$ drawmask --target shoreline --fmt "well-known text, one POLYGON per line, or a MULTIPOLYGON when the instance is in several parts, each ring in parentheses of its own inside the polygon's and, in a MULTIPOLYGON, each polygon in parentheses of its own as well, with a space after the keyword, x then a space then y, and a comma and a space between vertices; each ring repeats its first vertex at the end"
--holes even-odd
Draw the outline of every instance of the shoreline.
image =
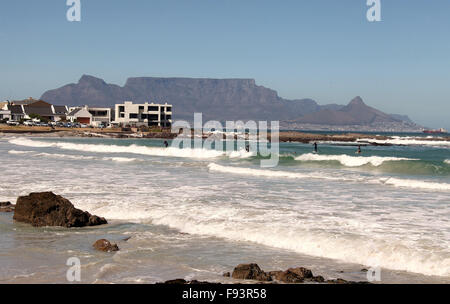
MULTIPOLYGON (((134 284, 167 284, 174 283, 185 284, 199 282, 210 284, 329 284, 353 284, 357 283, 388 284, 450 284, 449 277, 394 270, 386 268, 381 268, 381 281, 369 282, 366 277, 369 267, 358 263, 349 263, 322 257, 309 256, 277 248, 266 248, 279 254, 279 260, 275 262, 269 262, 259 255, 254 255, 237 260, 236 263, 215 261, 212 262, 217 269, 215 273, 210 272, 198 273, 192 277, 190 272, 180 272, 179 264, 169 258, 167 262, 175 273, 168 274, 168 272, 154 273, 146 280, 132 281, 128 280, 134 277, 133 273, 134 269, 129 269, 129 274, 124 273, 122 278, 123 282, 134 284), (268 274, 273 275, 277 272, 298 267, 304 267, 311 270, 315 277, 324 277, 324 281, 305 280, 305 282, 292 282, 280 280, 267 281, 256 278, 246 278, 232 277, 233 269, 239 263, 250 263, 250 262, 259 264, 263 270, 269 270, 268 274), (285 258, 288 254, 292 258, 285 258)), ((62 248, 70 247, 69 252, 65 250, 57 250, 49 254, 54 257, 68 257, 73 254, 90 258, 82 259, 89 267, 85 273, 85 283, 111 283, 111 278, 100 276, 104 271, 103 267, 111 264, 114 259, 116 252, 102 252, 92 247, 93 241, 105 237, 120 246, 119 252, 135 251, 138 245, 140 233, 136 231, 130 234, 118 233, 107 233, 106 231, 124 224, 133 225, 137 224, 121 220, 109 220, 108 224, 93 228, 33 227, 27 224, 15 222, 12 218, 14 212, 4 213, 0 211, 0 222, 13 228, 20 234, 26 235, 30 241, 59 242, 62 248), (73 243, 77 235, 83 235, 84 240, 74 247, 67 245, 73 243), (102 266, 94 266, 98 264, 102 266)), ((0 282, 4 284, 33 284, 37 278, 41 283, 53 284, 58 283, 67 283, 64 276, 47 276, 43 273, 36 272, 37 268, 27 271, 19 268, 16 273, 12 273, 13 277, 8 279, 1 277, 0 282)), ((185 238, 191 237, 195 239, 198 236, 177 232, 185 238)), ((37 258, 32 249, 29 253, 32 257, 28 263, 37 258)), ((63 274, 66 269, 65 264, 61 262, 60 269, 63 274)), ((260 244, 252 244, 256 248, 261 248, 260 244)), ((224 238, 223 243, 233 243, 224 238)), ((50 264, 53 260, 49 259, 45 263, 50 264)), ((162 229, 172 230, 170 228, 164 227, 162 229)))
MULTIPOLYGON (((118 128, 114 129, 97 129, 93 128, 85 129, 58 128, 52 129, 48 127, 8 127, 0 126, 0 137, 8 137, 20 135, 27 137, 53 137, 57 138, 70 137, 89 137, 108 138, 131 139, 165 139, 170 140, 176 138, 178 134, 172 133, 167 129, 163 129, 145 132, 140 132, 131 129, 126 131, 118 128)), ((405 144, 388 142, 397 139, 393 137, 382 135, 374 135, 359 133, 327 134, 318 134, 295 131, 279 131, 279 142, 289 142, 309 144, 314 142, 323 143, 331 142, 332 143, 342 143, 346 145, 352 145, 356 146, 360 145, 381 146, 401 146, 405 144)), ((430 142, 442 141, 450 143, 450 136, 434 137, 426 137, 420 138, 421 141, 430 142)), ((205 139, 212 135, 223 139, 227 139, 231 137, 230 135, 222 134, 203 133, 201 138, 205 139)), ((250 135, 246 134, 242 139, 248 139, 250 135)), ((231 135, 235 140, 238 139, 237 135, 231 135)), ((195 134, 191 131, 191 137, 195 134)))

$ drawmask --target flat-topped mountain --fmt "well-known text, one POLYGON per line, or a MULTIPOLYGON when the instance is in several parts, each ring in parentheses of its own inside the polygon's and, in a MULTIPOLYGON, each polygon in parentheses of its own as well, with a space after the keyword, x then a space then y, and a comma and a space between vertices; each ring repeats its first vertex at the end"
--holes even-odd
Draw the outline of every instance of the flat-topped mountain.
POLYGON ((355 98, 346 106, 334 104, 328 105, 320 105, 312 99, 306 99, 290 100, 281 98, 275 90, 257 85, 253 79, 219 79, 197 78, 173 78, 139 77, 129 78, 123 87, 113 84, 108 84, 104 80, 84 74, 77 83, 69 84, 57 89, 47 91, 42 95, 41 99, 54 104, 71 106, 92 105, 110 107, 127 100, 137 103, 146 102, 171 103, 174 107, 174 119, 180 119, 192 121, 194 112, 202 112, 204 120, 277 120, 297 125, 302 123, 328 125, 348 125, 368 124, 375 122, 406 123, 402 115, 392 116, 365 105, 360 97, 355 98))

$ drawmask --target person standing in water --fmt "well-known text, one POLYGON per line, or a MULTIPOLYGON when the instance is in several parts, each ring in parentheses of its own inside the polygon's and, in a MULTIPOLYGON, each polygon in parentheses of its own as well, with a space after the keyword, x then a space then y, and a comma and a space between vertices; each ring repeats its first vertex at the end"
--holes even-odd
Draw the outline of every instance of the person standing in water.
POLYGON ((361 154, 362 153, 361 148, 361 146, 359 145, 356 153, 359 154, 361 154))
POLYGON ((318 151, 318 147, 317 142, 314 142, 314 152, 317 153, 318 151))
POLYGON ((167 148, 169 145, 167 141, 164 141, 164 146, 167 148))

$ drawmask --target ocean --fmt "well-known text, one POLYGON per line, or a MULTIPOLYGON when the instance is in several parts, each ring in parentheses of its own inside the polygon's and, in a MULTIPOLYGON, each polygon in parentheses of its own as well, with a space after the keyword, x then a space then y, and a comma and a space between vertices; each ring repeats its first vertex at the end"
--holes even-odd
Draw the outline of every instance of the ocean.
POLYGON ((396 144, 391 146, 362 146, 362 155, 355 154, 356 147, 343 144, 319 143, 318 154, 312 154, 312 144, 280 143, 279 165, 273 168, 260 168, 261 157, 245 151, 228 154, 216 150, 164 148, 163 140, 90 138, 42 138, 0 137, 1 172, 0 177, 0 200, 15 203, 18 196, 41 191, 52 191, 67 198, 78 208, 106 218, 110 224, 97 227, 69 229, 54 227, 34 228, 26 224, 14 223, 10 213, 0 214, 0 283, 66 283, 67 259, 74 256, 81 260, 81 283, 152 283, 178 278, 205 280, 212 282, 234 282, 221 274, 232 271, 237 264, 254 262, 267 271, 303 266, 328 279, 367 280, 363 269, 381 267, 381 283, 450 283, 450 142, 438 138, 431 142, 412 134, 406 135, 397 134, 393 139, 379 143, 396 144), (118 244, 121 250, 113 254, 93 251, 92 244, 99 238, 106 238, 118 244))

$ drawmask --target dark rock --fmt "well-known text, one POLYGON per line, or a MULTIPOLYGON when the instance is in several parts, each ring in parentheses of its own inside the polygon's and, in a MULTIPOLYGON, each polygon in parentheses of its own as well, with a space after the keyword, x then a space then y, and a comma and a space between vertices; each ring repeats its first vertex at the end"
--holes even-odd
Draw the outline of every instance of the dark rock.
POLYGON ((343 279, 339 278, 338 279, 332 280, 327 280, 326 283, 329 284, 372 284, 366 281, 362 281, 358 282, 354 281, 347 281, 343 279))
POLYGON ((0 202, 0 212, 8 213, 10 212, 14 212, 15 208, 15 205, 13 205, 9 202, 0 202))
POLYGON ((309 281, 319 283, 324 283, 325 281, 324 277, 320 276, 315 276, 307 280, 309 281))
POLYGON ((231 277, 231 273, 230 272, 226 272, 222 274, 224 275, 222 276, 227 277, 231 277))
POLYGON ((296 274, 299 277, 305 279, 313 278, 313 275, 312 271, 306 268, 302 267, 298 267, 296 268, 290 268, 286 271, 296 274))
POLYGON ((75 227, 93 226, 107 224, 107 221, 103 218, 91 214, 75 208, 71 202, 63 197, 50 192, 44 192, 40 193, 32 193, 27 196, 22 196, 18 198, 13 219, 19 222, 29 223, 36 227, 45 226, 58 226, 70 228, 75 227))
POLYGON ((111 244, 110 241, 109 241, 105 239, 99 239, 101 240, 97 240, 93 245, 93 247, 97 250, 106 252, 110 252, 119 251, 119 246, 118 248, 117 244, 111 244))
POLYGON ((296 274, 288 270, 286 271, 275 271, 269 272, 269 275, 275 280, 286 283, 303 283, 304 279, 296 274))
POLYGON ((332 280, 327 280, 326 283, 331 284, 348 284, 349 282, 343 279, 339 278, 338 279, 332 280))
POLYGON ((253 264, 241 264, 236 267, 233 271, 232 276, 235 279, 249 280, 266 281, 272 281, 272 279, 270 275, 261 270, 259 266, 257 264, 251 263, 253 264))
POLYGON ((219 283, 213 283, 205 281, 191 280, 193 281, 189 281, 188 284, 202 285, 209 284, 221 284, 219 283))
POLYGON ((368 269, 362 268, 364 269, 359 270, 362 272, 368 272, 368 269))
POLYGON ((193 281, 187 281, 183 279, 173 279, 175 280, 170 280, 163 282, 158 282, 155 284, 177 284, 182 285, 187 284, 200 285, 211 284, 215 284, 217 285, 221 283, 213 283, 205 281, 191 280, 193 281))
POLYGON ((164 282, 163 284, 187 284, 188 282, 186 280, 182 279, 175 279, 173 280, 169 280, 164 282))

